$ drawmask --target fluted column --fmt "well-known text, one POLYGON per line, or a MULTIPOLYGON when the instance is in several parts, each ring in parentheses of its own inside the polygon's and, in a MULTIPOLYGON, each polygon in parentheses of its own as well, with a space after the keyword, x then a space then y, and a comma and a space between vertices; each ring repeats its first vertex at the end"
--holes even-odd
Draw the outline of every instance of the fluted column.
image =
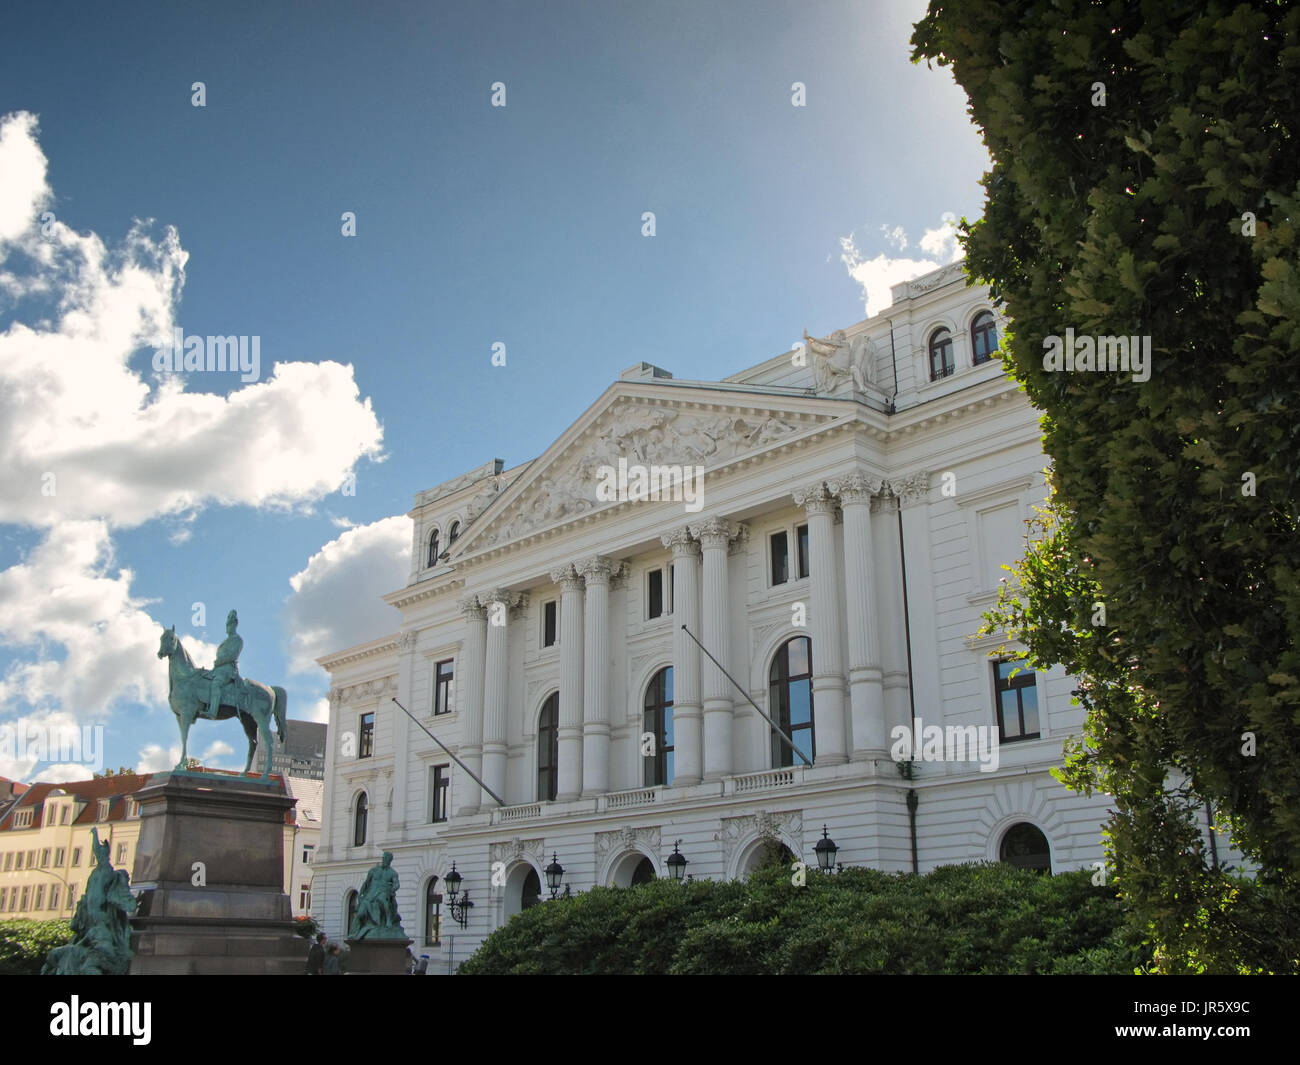
MULTIPOLYGON (((485 784, 504 799, 507 757, 506 730, 508 703, 508 648, 507 635, 510 612, 526 603, 526 598, 523 594, 494 589, 487 594, 485 604, 488 616, 485 676, 485 700, 483 750, 483 779, 485 784)), ((484 802, 495 805, 490 796, 485 796, 484 802)))
MULTIPOLYGON (((702 640, 704 647, 722 663, 727 661, 730 638, 728 583, 728 545, 740 530, 735 523, 721 518, 711 518, 690 526, 690 532, 700 540, 703 555, 702 640)), ((730 681, 712 661, 705 658, 701 662, 703 677, 703 781, 717 780, 732 773, 732 732, 733 706, 730 681)))
POLYGON ((890 483, 900 500, 903 551, 907 562, 906 594, 911 638, 911 695, 919 716, 924 708, 941 706, 942 701, 938 653, 937 625, 932 567, 932 548, 929 522, 930 488, 928 471, 918 471, 899 481, 890 483))
MULTIPOLYGON (((458 606, 465 621, 462 660, 456 663, 457 702, 463 723, 463 740, 457 755, 477 775, 482 776, 482 749, 484 730, 484 692, 487 613, 476 596, 471 595, 460 600, 458 606)), ((462 804, 457 811, 457 816, 475 813, 480 807, 481 790, 471 778, 461 790, 462 804)))
POLYGON ((663 544, 673 552, 673 688, 674 774, 670 784, 684 787, 700 784, 703 772, 701 721, 701 656, 697 645, 683 629, 683 624, 698 638, 702 638, 700 630, 700 544, 692 538, 688 528, 684 526, 662 537, 663 544))
MULTIPOLYGON (((388 826, 394 840, 400 841, 404 837, 407 806, 407 793, 409 770, 410 729, 413 725, 409 716, 390 702, 382 707, 383 713, 393 715, 394 777, 393 797, 388 826)), ((414 712, 411 694, 414 686, 415 648, 418 641, 417 632, 408 630, 400 636, 397 685, 397 699, 406 707, 414 712)))
POLYGON ((844 703, 845 687, 843 664, 841 615, 839 602, 842 577, 835 548, 834 526, 835 500, 822 482, 794 492, 794 501, 806 511, 809 523, 812 604, 809 617, 812 640, 812 655, 815 757, 816 764, 841 764, 847 761, 844 703))
POLYGON ((581 792, 583 777, 584 629, 583 579, 571 564, 550 573, 551 579, 562 588, 560 615, 560 669, 557 801, 564 801, 577 798, 581 792))
POLYGON ((898 530, 899 503, 892 490, 880 494, 872 500, 873 544, 877 582, 877 601, 880 611, 880 625, 883 693, 887 733, 897 725, 911 726, 911 710, 909 697, 905 635, 906 623, 902 588, 900 542, 898 530))
POLYGON ((871 499, 881 490, 882 481, 856 471, 830 485, 839 497, 843 514, 849 694, 852 760, 867 760, 885 757, 889 748, 885 717, 875 596, 876 586, 871 528, 871 499))
POLYGON ((587 796, 603 794, 609 790, 610 715, 609 706, 609 595, 611 578, 617 567, 616 563, 605 557, 596 556, 580 562, 575 566, 586 582, 586 596, 584 617, 584 676, 582 774, 582 795, 587 796))

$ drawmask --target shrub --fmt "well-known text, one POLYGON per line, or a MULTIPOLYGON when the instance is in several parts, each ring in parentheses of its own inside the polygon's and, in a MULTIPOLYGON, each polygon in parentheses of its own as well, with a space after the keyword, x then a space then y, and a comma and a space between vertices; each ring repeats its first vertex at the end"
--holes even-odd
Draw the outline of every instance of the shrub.
POLYGON ((38 975, 49 951, 72 941, 73 935, 69 920, 11 920, 0 922, 0 975, 38 975))

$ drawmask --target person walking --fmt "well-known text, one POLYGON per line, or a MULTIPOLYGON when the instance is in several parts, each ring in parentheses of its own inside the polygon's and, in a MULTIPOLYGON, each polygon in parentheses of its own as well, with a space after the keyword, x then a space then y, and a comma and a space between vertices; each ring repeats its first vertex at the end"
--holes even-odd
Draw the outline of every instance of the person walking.
POLYGON ((306 975, 321 975, 326 959, 326 934, 322 932, 318 934, 308 953, 306 964, 306 975))
POLYGON ((324 962, 323 975, 343 975, 341 952, 340 946, 336 943, 330 945, 324 962))

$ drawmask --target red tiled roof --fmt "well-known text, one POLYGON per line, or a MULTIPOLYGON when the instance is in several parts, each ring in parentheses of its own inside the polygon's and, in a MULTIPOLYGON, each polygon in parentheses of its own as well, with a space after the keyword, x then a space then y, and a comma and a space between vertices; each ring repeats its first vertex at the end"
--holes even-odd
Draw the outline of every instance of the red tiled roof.
MULTIPOLYGON (((18 802, 12 806, 0 827, 0 831, 15 830, 13 824, 13 812, 19 809, 35 808, 31 829, 42 827, 45 799, 55 792, 67 793, 86 805, 73 824, 88 824, 98 822, 98 800, 102 798, 115 798, 135 792, 144 786, 150 779, 149 774, 135 775, 124 774, 84 781, 57 783, 36 782, 28 787, 18 802)), ((105 820, 122 820, 125 813, 125 802, 113 801, 110 806, 109 816, 105 820)))

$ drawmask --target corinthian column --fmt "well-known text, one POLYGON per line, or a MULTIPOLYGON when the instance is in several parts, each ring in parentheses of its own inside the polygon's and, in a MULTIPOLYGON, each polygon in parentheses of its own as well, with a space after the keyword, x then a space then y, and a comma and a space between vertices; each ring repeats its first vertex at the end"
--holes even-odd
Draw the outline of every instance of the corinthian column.
POLYGON ((611 577, 618 567, 611 559, 597 556, 579 562, 575 568, 587 583, 584 623, 584 673, 582 751, 582 793, 584 797, 606 793, 609 789, 610 714, 609 709, 609 594, 611 577))
POLYGON ((812 605, 810 613, 813 673, 815 762, 819 764, 840 764, 847 761, 845 733, 843 660, 839 597, 842 579, 834 542, 835 500, 822 483, 794 492, 794 502, 805 509, 809 522, 812 605))
POLYGON ((571 564, 550 573, 552 581, 562 586, 562 597, 560 615, 560 666, 557 802, 578 798, 582 787, 583 758, 584 655, 583 638, 584 611, 583 596, 583 579, 571 564))
POLYGON ((899 502, 892 490, 878 495, 871 502, 873 529, 873 545, 881 623, 880 629, 884 704, 887 731, 901 725, 911 727, 911 710, 909 697, 905 632, 906 623, 901 572, 901 546, 898 529, 899 502))
MULTIPOLYGON (((484 726, 484 681, 487 613, 476 596, 471 595, 460 600, 458 606, 466 624, 462 661, 456 663, 456 681, 460 711, 464 718, 464 741, 458 752, 460 758, 478 776, 482 776, 482 750, 484 726)), ((464 802, 457 812, 457 816, 475 813, 479 809, 481 790, 472 778, 461 790, 464 802)))
MULTIPOLYGON (((504 799, 507 757, 506 730, 508 703, 508 655, 507 630, 510 611, 526 604, 526 595, 497 589, 488 593, 484 600, 488 619, 485 676, 485 702, 483 748, 483 779, 485 784, 504 799)), ((495 802, 487 795, 484 802, 495 802)))
POLYGON ((700 544, 690 537, 689 530, 684 526, 662 537, 662 543, 673 552, 673 699, 672 716, 675 746, 673 786, 690 786, 700 783, 702 775, 700 650, 683 629, 683 624, 698 637, 700 633, 699 570, 700 544))
MULTIPOLYGON (((736 523, 720 518, 710 518, 690 526, 690 533, 701 541, 703 557, 703 576, 702 643, 716 659, 725 663, 728 657, 730 641, 728 584, 728 545, 740 532, 736 523)), ((732 736, 733 704, 730 681, 714 663, 706 659, 703 663, 703 781, 717 780, 732 773, 732 736)))
POLYGON ((870 509, 871 500, 881 489, 883 481, 856 471, 831 485, 841 501, 843 520, 850 711, 853 760, 867 760, 885 757, 888 752, 875 598, 876 592, 870 509))

